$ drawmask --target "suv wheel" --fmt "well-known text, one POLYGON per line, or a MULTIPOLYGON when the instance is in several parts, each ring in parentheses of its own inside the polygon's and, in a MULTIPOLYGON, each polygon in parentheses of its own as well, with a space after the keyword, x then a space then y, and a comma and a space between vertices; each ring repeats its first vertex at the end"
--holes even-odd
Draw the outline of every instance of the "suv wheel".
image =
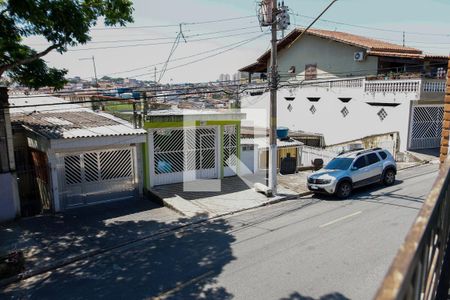
POLYGON ((393 185, 395 181, 395 171, 391 169, 388 169, 385 173, 383 179, 383 183, 387 186, 393 185))
POLYGON ((337 187, 336 194, 338 198, 343 199, 344 199, 350 196, 352 190, 352 186, 350 182, 348 181, 344 181, 340 183, 339 183, 337 187))

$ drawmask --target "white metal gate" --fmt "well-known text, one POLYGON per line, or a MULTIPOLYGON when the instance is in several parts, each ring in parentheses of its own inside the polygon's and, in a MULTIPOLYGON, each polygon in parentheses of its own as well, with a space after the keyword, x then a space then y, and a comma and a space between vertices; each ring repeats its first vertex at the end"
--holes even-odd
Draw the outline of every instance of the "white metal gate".
POLYGON ((76 207, 101 202, 132 198, 138 194, 135 166, 135 148, 120 149, 100 151, 93 151, 78 153, 70 153, 62 154, 61 158, 62 166, 60 170, 60 183, 62 194, 62 207, 67 208, 76 207))
POLYGON ((191 128, 181 128, 159 129, 152 130, 149 134, 150 174, 150 182, 151 186, 174 183, 198 179, 218 178, 218 136, 216 127, 193 127, 191 128))
POLYGON ((440 146, 442 128, 442 124, 444 109, 442 105, 430 105, 424 106, 413 106, 410 125, 409 142, 408 149, 414 149, 435 148, 440 146))
POLYGON ((238 148, 237 129, 235 125, 229 125, 225 126, 224 125, 223 147, 224 176, 232 176, 237 174, 238 157, 238 148))

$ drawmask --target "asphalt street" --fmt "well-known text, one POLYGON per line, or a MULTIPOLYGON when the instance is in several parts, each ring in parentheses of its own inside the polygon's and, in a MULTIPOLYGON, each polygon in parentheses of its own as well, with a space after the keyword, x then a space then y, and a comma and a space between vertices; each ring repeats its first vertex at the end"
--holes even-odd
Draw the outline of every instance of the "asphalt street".
POLYGON ((75 263, 7 287, 0 294, 0 298, 63 299, 107 298, 112 299, 287 299, 307 300, 371 299, 379 286, 405 236, 437 176, 438 165, 425 165, 398 172, 396 184, 390 187, 375 185, 356 190, 350 199, 343 201, 324 196, 312 196, 284 202, 195 225, 75 263))

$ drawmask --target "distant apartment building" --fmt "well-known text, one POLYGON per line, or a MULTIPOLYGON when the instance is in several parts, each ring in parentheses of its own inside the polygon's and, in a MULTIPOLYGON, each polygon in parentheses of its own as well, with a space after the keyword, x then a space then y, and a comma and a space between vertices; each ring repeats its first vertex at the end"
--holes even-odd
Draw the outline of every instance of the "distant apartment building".
POLYGON ((241 80, 241 73, 239 72, 235 73, 234 73, 232 78, 234 82, 237 82, 241 80))
POLYGON ((219 82, 223 82, 230 81, 230 74, 220 74, 219 78, 219 82))

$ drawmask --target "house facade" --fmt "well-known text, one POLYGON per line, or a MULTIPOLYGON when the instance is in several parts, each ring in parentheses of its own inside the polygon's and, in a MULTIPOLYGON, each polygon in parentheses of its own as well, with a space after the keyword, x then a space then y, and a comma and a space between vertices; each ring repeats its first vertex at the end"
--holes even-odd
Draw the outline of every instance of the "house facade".
MULTIPOLYGON (((448 57, 425 55, 421 50, 343 32, 314 29, 310 29, 298 40, 304 29, 298 28, 292 31, 284 38, 278 42, 278 69, 282 82, 291 79, 310 80, 364 76, 403 72, 419 73, 444 79, 447 66, 448 57)), ((251 74, 258 73, 266 73, 270 68, 270 49, 260 56, 256 62, 242 68, 238 71, 251 74)), ((253 76, 249 76, 250 81, 253 76)))
POLYGON ((28 211, 50 211, 55 212, 105 202, 137 198, 143 192, 142 173, 142 145, 145 141, 145 130, 132 128, 131 124, 107 114, 95 112, 55 97, 10 97, 11 106, 16 107, 11 109, 11 117, 15 130, 14 144, 19 177, 18 181, 23 215, 28 211), (27 103, 34 105, 28 108, 27 103))
MULTIPOLYGON (((426 56, 420 50, 335 31, 315 30, 308 31, 301 40, 296 39, 302 31, 296 29, 278 43, 279 59, 280 85, 277 105, 279 125, 288 127, 292 131, 304 131, 322 134, 326 145, 338 144, 357 139, 370 135, 399 132, 400 144, 395 146, 401 150, 439 147, 441 135, 445 84, 443 67, 447 65, 448 57, 426 56)), ((264 109, 268 116, 269 108, 269 93, 265 91, 261 94, 250 92, 240 100, 244 112, 256 109, 264 109)), ((265 52, 256 63, 241 69, 250 73, 267 71, 270 52, 265 52)), ((257 126, 268 126, 258 123, 258 116, 252 116, 249 111, 248 118, 253 118, 257 126)))
POLYGON ((240 155, 240 124, 245 114, 228 110, 187 110, 174 109, 170 110, 151 111, 145 118, 144 127, 147 132, 147 141, 144 154, 145 186, 148 190, 159 185, 193 181, 200 179, 219 179, 224 177, 236 175, 238 171, 238 159, 240 155))

